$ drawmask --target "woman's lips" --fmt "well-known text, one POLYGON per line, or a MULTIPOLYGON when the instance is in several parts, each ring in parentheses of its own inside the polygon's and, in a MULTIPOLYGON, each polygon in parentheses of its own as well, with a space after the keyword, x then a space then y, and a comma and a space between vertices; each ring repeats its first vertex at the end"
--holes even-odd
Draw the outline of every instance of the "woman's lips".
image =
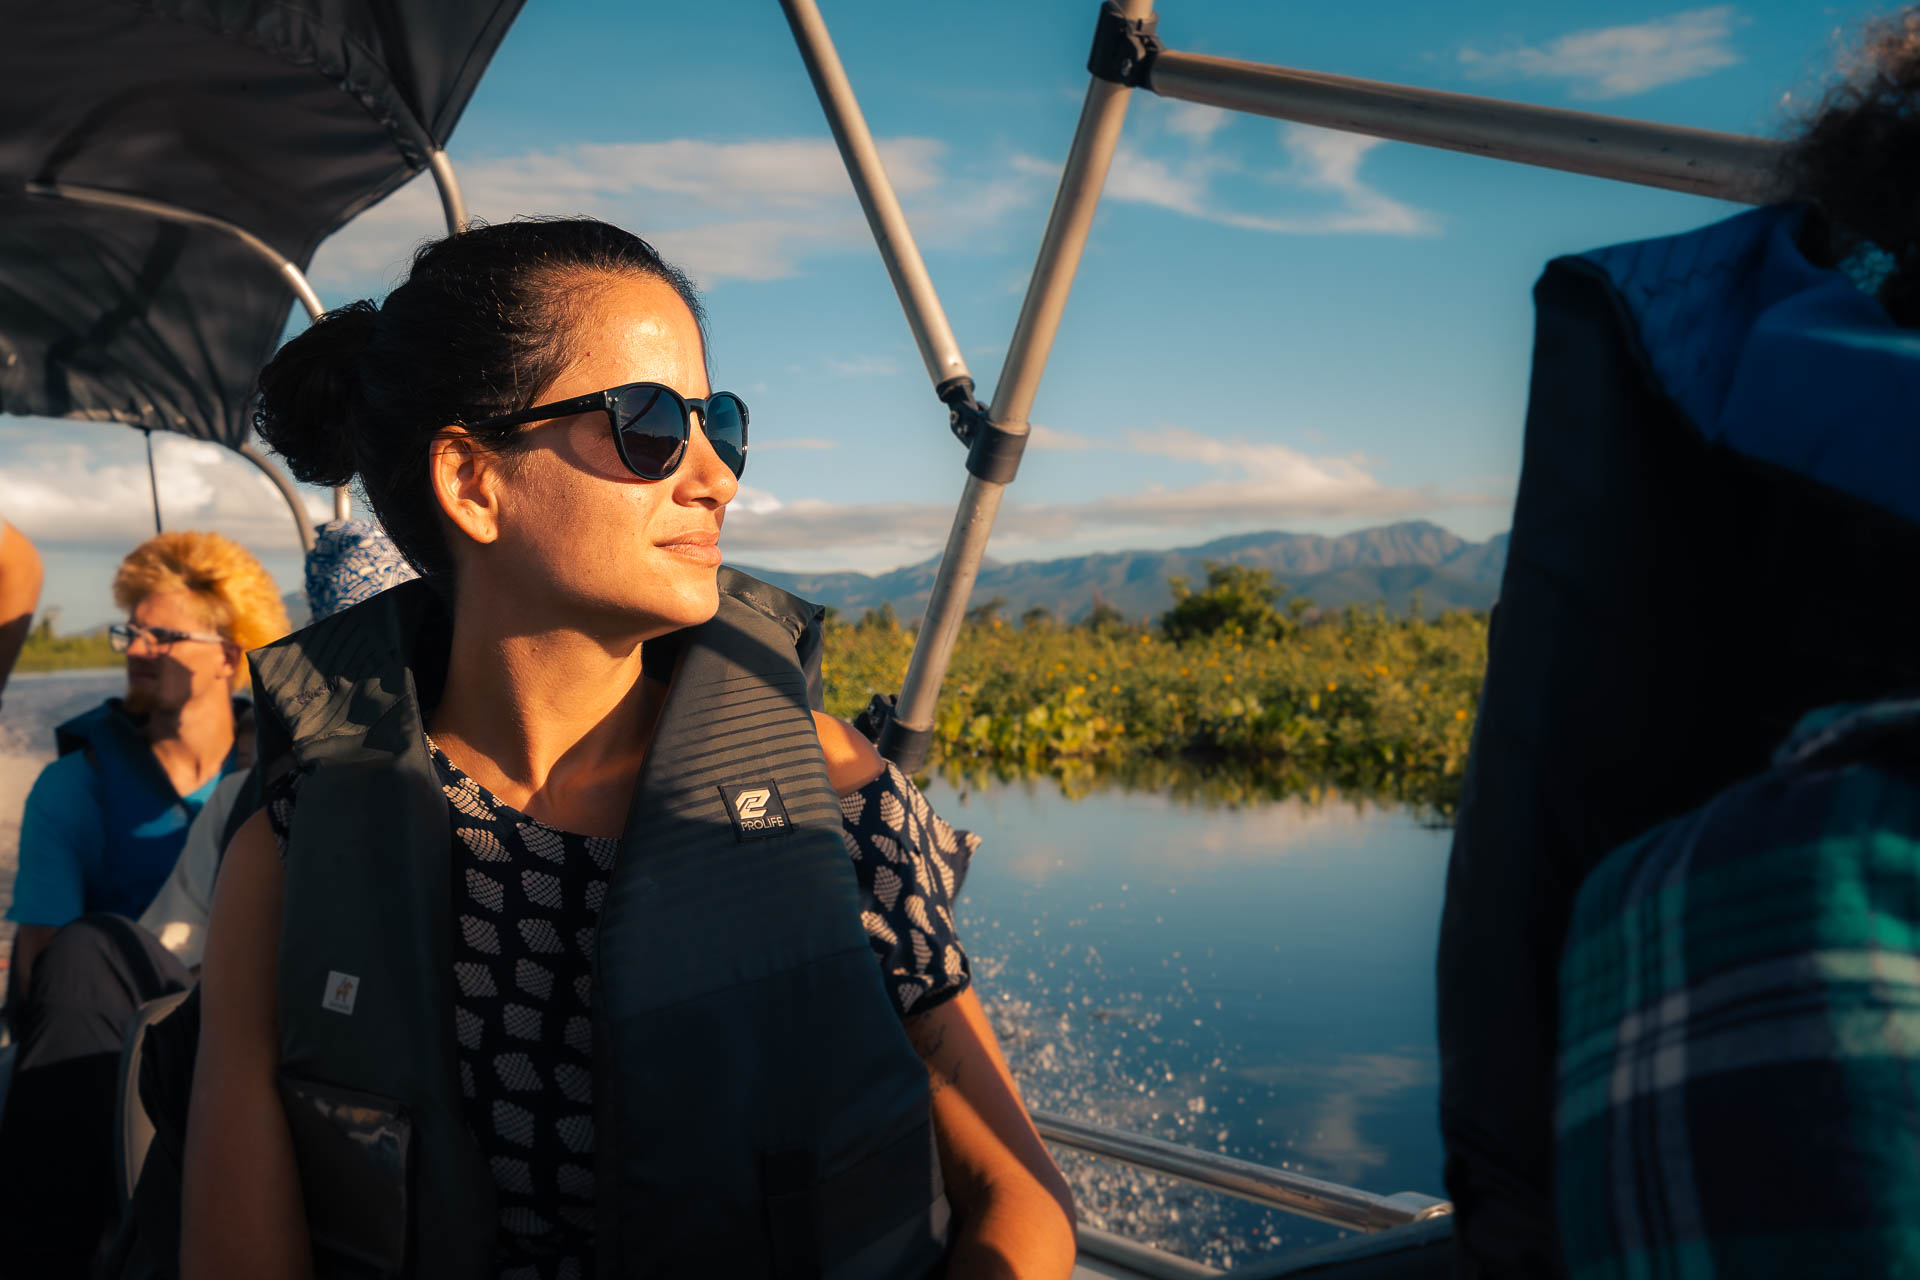
POLYGON ((722 560, 722 554, 718 546, 716 534, 695 534, 686 536, 667 542, 656 544, 662 549, 696 564, 710 567, 719 565, 722 560))

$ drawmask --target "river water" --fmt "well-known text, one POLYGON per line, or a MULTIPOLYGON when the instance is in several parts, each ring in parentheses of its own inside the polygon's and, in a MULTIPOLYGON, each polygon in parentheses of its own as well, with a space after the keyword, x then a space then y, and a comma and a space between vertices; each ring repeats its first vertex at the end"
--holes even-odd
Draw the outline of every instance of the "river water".
MULTIPOLYGON (((979 989, 1028 1104, 1378 1191, 1441 1194, 1431 969, 1449 836, 1399 807, 1328 797, 1221 804, 1080 783, 1071 798, 1051 780, 964 784, 936 779, 927 792, 943 815, 983 836, 957 915, 979 989)), ((1084 1220, 1222 1266, 1335 1238, 1332 1228, 1063 1152, 1084 1220)), ((0 906, 10 901, 20 806, 34 774, 51 753, 51 726, 121 688, 117 671, 14 677, 0 713, 0 906)), ((1227 787, 1214 791, 1244 798, 1258 789, 1227 787)))
MULTIPOLYGON (((1221 808, 1113 788, 1068 797, 1051 781, 989 783, 971 790, 936 781, 928 795, 947 817, 983 836, 957 915, 982 994, 1028 1104, 1374 1190, 1441 1195, 1432 969, 1449 834, 1422 824, 1404 809, 1323 796, 1221 808)), ((1063 1157, 1085 1220, 1221 1266, 1335 1238, 1333 1228, 1069 1154, 1063 1157)))

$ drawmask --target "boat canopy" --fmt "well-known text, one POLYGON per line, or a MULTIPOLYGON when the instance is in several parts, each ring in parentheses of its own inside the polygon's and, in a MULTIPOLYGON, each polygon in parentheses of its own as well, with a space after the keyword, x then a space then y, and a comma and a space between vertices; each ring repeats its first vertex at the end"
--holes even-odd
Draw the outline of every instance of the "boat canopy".
POLYGON ((435 168, 445 198, 458 202, 441 150, 523 0, 64 0, 9 6, 9 73, 0 79, 0 410, 15 414, 122 422, 146 430, 167 430, 241 449, 250 435, 249 402, 259 370, 279 341, 294 297, 318 307, 301 273, 322 240, 425 168, 435 168))

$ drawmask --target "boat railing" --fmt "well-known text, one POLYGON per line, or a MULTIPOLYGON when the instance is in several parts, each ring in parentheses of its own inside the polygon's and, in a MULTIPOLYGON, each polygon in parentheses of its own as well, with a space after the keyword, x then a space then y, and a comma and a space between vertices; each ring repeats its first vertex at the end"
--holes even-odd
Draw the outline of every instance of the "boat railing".
POLYGON ((1033 1111, 1032 1118, 1041 1137, 1052 1144, 1208 1188, 1348 1230, 1375 1232, 1451 1214, 1451 1202, 1414 1192, 1380 1195, 1284 1169, 1280 1169, 1139 1134, 1108 1128, 1047 1111, 1033 1111))

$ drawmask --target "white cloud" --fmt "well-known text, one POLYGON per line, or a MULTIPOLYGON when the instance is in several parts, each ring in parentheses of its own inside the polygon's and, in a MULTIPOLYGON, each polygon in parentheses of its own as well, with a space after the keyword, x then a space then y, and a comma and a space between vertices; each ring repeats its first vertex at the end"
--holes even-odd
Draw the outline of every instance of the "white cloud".
POLYGON ((1566 81, 1574 97, 1597 100, 1625 97, 1708 74, 1742 61, 1728 42, 1741 19, 1734 5, 1719 5, 1682 12, 1645 22, 1573 32, 1538 46, 1524 46, 1489 52, 1469 47, 1460 49, 1458 59, 1467 74, 1476 79, 1520 79, 1566 81))
MULTIPOLYGON (((804 259, 821 253, 871 252, 869 232, 836 149, 827 138, 785 138, 722 143, 697 140, 588 144, 457 163, 459 179, 471 214, 494 222, 532 213, 594 215, 635 230, 706 286, 730 280, 769 280, 795 275, 804 259)), ((968 177, 965 200, 953 197, 943 141, 908 136, 879 143, 890 177, 921 242, 952 244, 1032 200, 1038 191, 1022 174, 968 177)), ((362 292, 399 279, 413 247, 445 233, 438 195, 424 174, 360 217, 320 248, 311 274, 328 302, 344 291, 362 292)))
POLYGON ((757 454, 772 450, 828 451, 839 448, 837 441, 825 438, 813 437, 777 437, 767 441, 753 441, 751 446, 753 453, 757 454))
POLYGON ((1119 147, 1105 191, 1114 200, 1154 206, 1220 225, 1275 234, 1362 234, 1417 235, 1434 233, 1438 226, 1428 213, 1384 194, 1361 176, 1362 164, 1382 140, 1301 125, 1282 125, 1279 138, 1288 163, 1279 170, 1251 170, 1211 144, 1212 133, 1168 125, 1186 139, 1180 152, 1165 155, 1150 136, 1144 145, 1128 142, 1119 147), (1300 213, 1277 214, 1233 208, 1214 191, 1219 178, 1237 175, 1261 178, 1266 187, 1309 207, 1300 213))
POLYGON ((1084 451, 1096 447, 1096 441, 1086 436, 1031 423, 1028 447, 1041 450, 1064 451, 1084 451))
POLYGON ((1197 103, 1175 102, 1169 104, 1164 123, 1168 131, 1196 143, 1206 143, 1217 132, 1230 121, 1232 115, 1223 109, 1197 103))
MULTIPOLYGON (((133 432, 126 433, 131 446, 102 450, 100 437, 33 440, 29 429, 8 431, 9 440, 25 438, 26 443, 8 450, 6 465, 0 469, 0 511, 34 540, 54 544, 125 547, 153 533, 153 506, 148 471, 133 432)), ((298 549, 295 527, 280 492, 250 463, 217 445, 156 432, 154 454, 165 527, 172 529, 192 528, 218 530, 256 550, 298 549)), ((305 493, 305 508, 315 524, 331 517, 331 504, 314 494, 305 493)))
POLYGON ((743 484, 738 487, 736 495, 728 508, 730 512, 744 512, 750 515, 761 515, 782 510, 785 505, 770 492, 743 484))
MULTIPOLYGON (((1507 495, 1442 494, 1426 487, 1387 486, 1356 456, 1315 456, 1279 443, 1232 441, 1174 426, 1127 433, 1123 447, 1131 452, 1209 466, 1217 473, 1212 479, 1181 487, 1157 486, 1080 501, 1027 503, 1012 497, 1000 510, 994 533, 997 552, 1035 549, 1089 535, 1155 540, 1185 531, 1276 526, 1303 520, 1401 518, 1442 506, 1506 502, 1507 495)), ((872 566, 912 562, 938 550, 947 536, 954 510, 941 504, 847 504, 799 499, 728 521, 724 543, 729 553, 747 558, 806 547, 815 564, 850 559, 872 566)))
POLYGON ((900 372, 900 365, 889 357, 855 356, 848 358, 829 357, 824 362, 824 369, 835 376, 853 378, 890 376, 900 372))

